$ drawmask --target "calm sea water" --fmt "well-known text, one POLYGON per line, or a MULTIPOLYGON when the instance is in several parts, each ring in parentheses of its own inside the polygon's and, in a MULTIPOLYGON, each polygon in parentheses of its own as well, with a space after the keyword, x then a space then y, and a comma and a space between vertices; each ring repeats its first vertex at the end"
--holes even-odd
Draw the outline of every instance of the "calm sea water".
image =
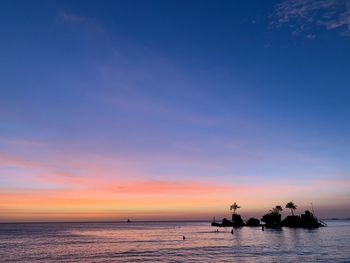
POLYGON ((151 223, 58 223, 0 224, 0 262, 7 262, 297 262, 350 262, 350 221, 328 221, 328 227, 313 230, 284 228, 280 230, 267 229, 263 232, 260 228, 247 228, 236 229, 232 235, 229 228, 220 229, 218 234, 213 231, 217 228, 210 227, 208 223, 161 223, 157 222, 151 223), (182 236, 186 236, 186 240, 182 240, 182 236))

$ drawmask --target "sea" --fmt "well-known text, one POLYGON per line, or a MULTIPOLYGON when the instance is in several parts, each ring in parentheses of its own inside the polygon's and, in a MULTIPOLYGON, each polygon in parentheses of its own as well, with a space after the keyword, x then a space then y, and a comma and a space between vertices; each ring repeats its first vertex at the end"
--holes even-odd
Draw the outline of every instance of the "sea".
POLYGON ((246 227, 235 229, 231 234, 231 228, 221 228, 211 227, 209 222, 106 222, 62 223, 6 223, 0 224, 0 262, 250 262, 350 262, 350 221, 332 220, 326 222, 328 226, 317 229, 294 229, 290 228, 274 229, 265 228, 265 232, 259 227, 246 227))

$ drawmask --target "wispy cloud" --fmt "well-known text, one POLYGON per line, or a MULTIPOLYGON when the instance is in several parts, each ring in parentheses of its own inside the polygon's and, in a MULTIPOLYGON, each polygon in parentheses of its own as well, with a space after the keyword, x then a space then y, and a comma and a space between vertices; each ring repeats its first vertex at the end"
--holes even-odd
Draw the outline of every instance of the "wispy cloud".
POLYGON ((15 155, 2 152, 0 152, 0 167, 5 166, 11 166, 27 168, 31 168, 41 166, 42 164, 35 161, 19 157, 15 155))
POLYGON ((103 28, 99 22, 93 17, 84 16, 79 14, 74 13, 61 10, 62 11, 58 12, 57 19, 59 22, 64 24, 68 26, 78 26, 84 28, 90 32, 91 33, 102 33, 104 32, 103 28))
POLYGON ((67 23, 81 23, 86 21, 87 19, 88 18, 75 14, 64 11, 60 11, 58 15, 59 18, 63 21, 67 23))
MULTIPOLYGON (((279 26, 287 24, 293 29, 293 34, 299 34, 305 31, 310 31, 313 26, 323 27, 327 29, 337 29, 341 30, 341 33, 346 35, 350 34, 350 1, 346 0, 285 0, 276 6, 275 15, 278 21, 274 23, 279 26)), ((308 38, 314 38, 316 34, 307 34, 308 38)))
POLYGON ((0 188, 0 221, 12 220, 21 214, 20 218, 49 219, 52 213, 53 218, 69 218, 68 212, 75 211, 75 218, 122 218, 126 210, 133 212, 126 215, 138 218, 148 218, 147 213, 152 212, 154 219, 161 214, 170 218, 174 216, 171 212, 180 211, 184 214, 199 218, 221 212, 226 208, 228 200, 236 197, 244 202, 245 211, 256 211, 260 209, 266 210, 277 202, 283 202, 295 197, 295 193, 298 193, 300 207, 310 204, 300 202, 306 200, 314 202, 314 197, 319 198, 318 202, 325 200, 348 200, 347 190, 349 186, 348 171, 332 177, 313 179, 303 179, 296 181, 282 178, 271 180, 267 177, 259 185, 252 183, 232 178, 228 180, 220 180, 213 178, 182 176, 175 176, 170 178, 164 174, 161 178, 152 177, 152 173, 138 169, 135 161, 124 158, 120 159, 115 156, 99 156, 83 153, 75 155, 64 152, 55 154, 46 158, 31 156, 31 158, 14 154, 0 153, 0 166, 12 166, 21 168, 15 178, 7 172, 0 173, 0 179, 4 180, 0 188), (273 188, 274 194, 270 195, 273 188), (14 182, 9 184, 5 182, 14 182))
POLYGON ((9 138, 1 138, 0 136, 0 143, 4 143, 9 145, 24 146, 41 146, 45 145, 45 142, 37 140, 27 139, 9 138))

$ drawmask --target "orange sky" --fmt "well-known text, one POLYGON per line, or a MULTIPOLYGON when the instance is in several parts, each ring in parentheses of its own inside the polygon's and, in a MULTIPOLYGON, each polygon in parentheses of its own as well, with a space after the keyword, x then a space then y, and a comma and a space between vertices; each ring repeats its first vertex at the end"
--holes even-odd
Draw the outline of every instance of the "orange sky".
POLYGON ((350 180, 305 180, 296 184, 285 179, 274 182, 268 181, 260 181, 257 185, 253 183, 256 178, 252 178, 250 183, 240 181, 240 176, 234 177, 229 181, 217 180, 213 178, 171 179, 152 179, 131 169, 128 162, 111 166, 100 161, 100 165, 70 161, 76 169, 76 174, 56 171, 49 165, 2 155, 1 167, 16 167, 27 172, 21 175, 15 180, 21 180, 26 187, 0 187, 0 221, 49 221, 72 220, 125 220, 130 217, 136 220, 202 219, 209 220, 213 217, 229 216, 229 205, 236 200, 243 208, 239 211, 244 217, 253 216, 260 216, 274 206, 293 200, 299 205, 300 209, 310 209, 310 201, 321 212, 323 207, 331 207, 336 199, 339 206, 347 207, 347 197, 346 193, 350 180))

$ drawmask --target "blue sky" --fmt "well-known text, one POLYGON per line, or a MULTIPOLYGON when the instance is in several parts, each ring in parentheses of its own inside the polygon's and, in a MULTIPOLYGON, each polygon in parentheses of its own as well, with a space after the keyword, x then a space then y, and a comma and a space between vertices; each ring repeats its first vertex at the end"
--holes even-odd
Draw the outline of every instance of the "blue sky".
MULTIPOLYGON (((75 189, 75 182, 62 180, 67 176, 83 180, 92 177, 99 182, 109 180, 117 186, 127 182, 162 182, 160 188, 176 183, 191 185, 193 192, 186 193, 196 206, 196 182, 216 182, 233 188, 227 194, 213 198, 220 204, 219 212, 232 201, 243 203, 252 214, 257 208, 249 198, 255 190, 249 186, 275 189, 284 185, 311 187, 298 189, 298 194, 292 193, 292 188, 271 196, 261 205, 264 209, 291 198, 305 206, 311 202, 323 205, 324 216, 334 213, 341 216, 349 216, 350 156, 349 90, 350 76, 350 6, 347 1, 315 0, 288 0, 282 1, 124 1, 3 1, 0 5, 0 92, 0 192, 5 200, 0 208, 8 214, 18 213, 24 218, 33 218, 24 211, 46 211, 44 207, 36 207, 24 203, 17 206, 8 203, 6 198, 20 200, 26 192, 30 198, 42 191, 39 196, 51 200, 51 190, 75 189), (234 189, 238 186, 245 188, 244 194, 234 189)), ((170 211, 160 206, 155 213, 185 212, 187 208, 178 203, 169 201, 170 211)), ((197 217, 209 214, 214 205, 200 204, 197 217)), ((100 202, 125 198, 111 193, 100 202)), ((71 209, 55 199, 58 212, 71 209)), ((99 193, 105 186, 93 190, 97 200, 101 200, 99 193)), ((84 211, 99 210, 99 202, 93 207, 84 207, 84 211)), ((173 200, 177 190, 171 188, 167 197, 173 200)), ((123 209, 116 206, 107 208, 117 214, 123 209)), ((78 189, 85 195, 92 189, 87 186, 78 189)), ((130 198, 136 202, 140 197, 130 191, 130 198)), ((161 192, 153 202, 165 198, 161 192)), ((128 198, 131 211, 137 210, 128 198)), ((209 190, 204 187, 201 193, 205 196, 209 190)))

